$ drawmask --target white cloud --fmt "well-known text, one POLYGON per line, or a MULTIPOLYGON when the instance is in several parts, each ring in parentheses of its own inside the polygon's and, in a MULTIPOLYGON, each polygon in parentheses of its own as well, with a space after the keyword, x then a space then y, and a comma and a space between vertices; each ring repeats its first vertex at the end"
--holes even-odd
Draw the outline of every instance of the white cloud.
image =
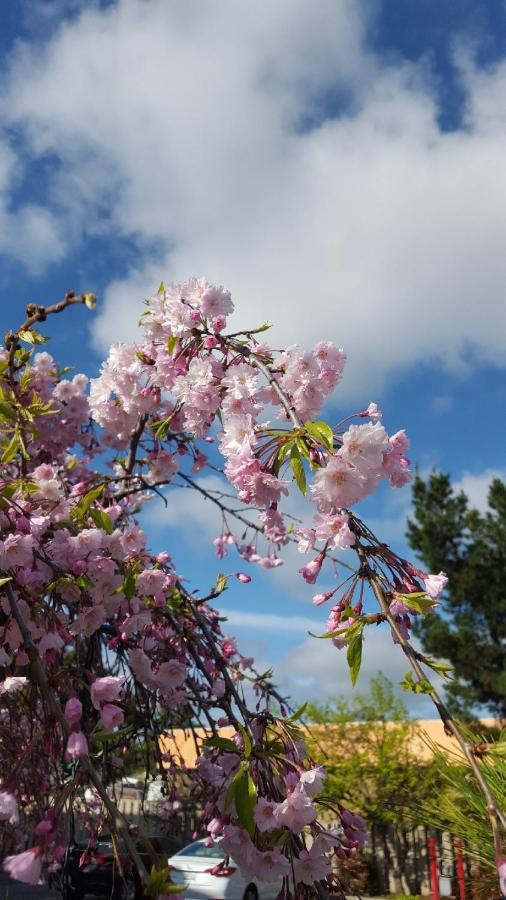
MULTIPOLYGON (((338 650, 328 641, 310 638, 285 655, 281 661, 275 663, 274 680, 280 687, 282 693, 286 692, 297 701, 303 701, 309 697, 322 701, 333 698, 351 699, 353 692, 347 665, 345 650, 338 650)), ((371 679, 381 671, 396 685, 403 679, 409 669, 409 665, 400 647, 393 644, 389 629, 383 627, 370 628, 365 631, 362 666, 355 692, 367 693, 371 679)), ((435 718, 435 711, 431 701, 427 697, 405 693, 398 688, 411 714, 419 718, 435 718)), ((440 689, 441 679, 436 677, 432 681, 440 689)))
POLYGON ((263 632, 267 631, 276 633, 293 632, 301 634, 311 631, 315 633, 322 629, 322 625, 317 620, 302 616, 279 615, 260 612, 254 613, 233 609, 222 609, 223 613, 232 627, 237 628, 257 629, 263 632))
MULTIPOLYGON (((145 527, 156 531, 167 528, 176 528, 187 540, 192 547, 195 543, 195 535, 199 534, 199 538, 210 542, 220 534, 222 526, 220 509, 210 500, 204 497, 196 490, 183 485, 178 487, 172 486, 163 492, 167 504, 158 496, 153 497, 143 512, 145 527), (184 514, 181 513, 184 505, 184 514)), ((219 475, 209 475, 201 478, 196 478, 195 483, 210 492, 216 491, 225 492, 231 488, 219 475)))
POLYGON ((455 482, 454 489, 457 494, 461 489, 469 499, 471 506, 482 512, 486 511, 488 507, 487 498, 490 485, 492 480, 496 477, 506 482, 506 469, 496 469, 488 468, 482 472, 474 474, 468 471, 465 471, 459 481, 455 482))
POLYGON ((350 367, 342 390, 368 399, 372 376, 376 395, 382 381, 423 360, 455 369, 466 366, 473 357, 502 365, 506 310, 503 300, 506 265, 502 236, 506 227, 505 123, 506 67, 478 73, 469 57, 461 54, 462 80, 468 97, 466 130, 450 134, 440 132, 433 88, 414 65, 386 65, 367 49, 365 4, 348 0, 282 0, 252 4, 159 0, 122 0, 102 10, 84 6, 81 15, 65 25, 45 47, 24 46, 16 51, 1 109, 4 122, 22 135, 26 152, 36 157, 52 152, 59 159, 47 196, 61 228, 76 242, 81 230, 136 239, 140 251, 136 269, 109 287, 96 332, 98 342, 130 336, 140 300, 164 278, 183 279, 194 272, 227 284, 237 297, 239 322, 275 321, 274 343, 331 336, 350 351, 350 367), (339 108, 335 118, 319 121, 329 96, 339 108))
POLYGON ((37 273, 49 263, 59 260, 64 252, 64 243, 59 224, 51 212, 39 204, 31 202, 22 202, 16 205, 12 201, 12 191, 20 184, 22 168, 20 161, 6 141, 0 141, 0 252, 15 261, 24 263, 30 271, 37 273))
POLYGON ((432 412, 438 415, 442 415, 448 412, 453 408, 454 398, 448 394, 441 394, 433 397, 430 404, 430 408, 432 412))

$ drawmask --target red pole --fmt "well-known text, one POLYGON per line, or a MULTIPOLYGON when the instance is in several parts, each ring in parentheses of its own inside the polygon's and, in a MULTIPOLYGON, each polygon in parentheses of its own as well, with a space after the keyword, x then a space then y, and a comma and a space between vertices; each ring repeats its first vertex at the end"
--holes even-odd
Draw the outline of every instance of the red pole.
POLYGON ((430 864, 430 876, 433 900, 439 900, 439 888, 437 864, 436 843, 436 839, 433 837, 428 837, 428 848, 430 864))
POLYGON ((457 873, 459 896, 459 900, 466 900, 465 878, 462 848, 462 842, 458 837, 455 841, 456 852, 457 856, 457 873))

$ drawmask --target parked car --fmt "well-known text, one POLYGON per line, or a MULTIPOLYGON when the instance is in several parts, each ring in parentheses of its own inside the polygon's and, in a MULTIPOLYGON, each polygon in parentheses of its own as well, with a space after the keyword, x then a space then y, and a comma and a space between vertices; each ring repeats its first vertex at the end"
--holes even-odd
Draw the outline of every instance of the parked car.
POLYGON ((215 874, 211 871, 226 858, 218 843, 208 847, 203 840, 198 840, 183 848, 169 859, 169 863, 173 868, 170 874, 175 883, 188 886, 184 893, 185 900, 266 900, 277 897, 282 885, 280 881, 266 883, 255 879, 249 880, 244 879, 237 865, 230 858, 226 868, 215 874))
MULTIPOLYGON (((120 859, 123 870, 123 876, 121 876, 115 859, 110 835, 103 835, 89 851, 84 843, 72 843, 69 848, 67 861, 62 870, 54 880, 54 886, 60 890, 64 900, 83 900, 88 897, 112 900, 140 900, 143 895, 139 877, 126 849, 120 849, 120 859), (85 850, 86 854, 85 861, 81 864, 85 850)), ((169 849, 162 837, 152 836, 149 840, 157 854, 166 856, 169 849)), ((136 848, 149 872, 152 864, 145 844, 139 841, 136 848)))

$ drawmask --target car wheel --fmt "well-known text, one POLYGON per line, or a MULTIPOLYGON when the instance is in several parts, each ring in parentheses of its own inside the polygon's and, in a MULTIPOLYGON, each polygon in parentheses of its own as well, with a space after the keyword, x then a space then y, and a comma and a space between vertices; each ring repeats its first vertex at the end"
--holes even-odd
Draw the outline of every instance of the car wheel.
POLYGON ((258 893, 255 885, 251 884, 246 888, 245 894, 244 892, 243 900, 258 900, 258 893))

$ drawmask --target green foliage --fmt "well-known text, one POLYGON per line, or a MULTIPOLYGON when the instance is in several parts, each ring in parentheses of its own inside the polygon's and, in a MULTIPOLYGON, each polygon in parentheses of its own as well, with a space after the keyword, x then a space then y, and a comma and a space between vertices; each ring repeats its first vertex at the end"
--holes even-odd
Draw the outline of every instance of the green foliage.
MULTIPOLYGON (((442 750, 430 742, 434 755, 434 768, 440 788, 433 797, 428 796, 418 809, 418 818, 428 825, 446 830, 463 839, 465 851, 491 872, 495 883, 495 856, 492 833, 488 817, 485 799, 467 763, 461 757, 442 750)), ((502 754, 506 747, 506 730, 501 734, 497 743, 490 739, 490 735, 473 733, 469 728, 463 731, 471 744, 477 747, 480 768, 500 808, 506 808, 506 757, 502 754)))
POLYGON ((407 692, 411 692, 417 694, 431 694, 433 689, 430 683, 426 680, 419 681, 414 679, 411 669, 400 683, 400 686, 407 692))
POLYGON ((407 537, 410 545, 430 572, 445 571, 450 579, 441 607, 441 612, 425 617, 417 629, 424 648, 429 653, 448 659, 454 668, 454 679, 448 688, 448 695, 454 711, 467 712, 477 704, 485 705, 495 714, 506 717, 506 671, 504 645, 506 638, 506 485, 498 479, 492 480, 488 497, 488 510, 483 514, 472 508, 463 492, 455 494, 448 475, 432 472, 426 482, 417 475, 413 487, 414 519, 408 521, 407 537))
POLYGON ((393 821, 399 824, 412 822, 411 807, 421 803, 435 789, 432 767, 420 761, 412 750, 415 725, 407 719, 407 710, 402 700, 395 694, 393 684, 384 676, 380 674, 371 680, 369 694, 356 694, 351 701, 337 700, 323 704, 308 703, 304 717, 310 728, 311 754, 324 765, 329 774, 324 791, 361 814, 372 824, 385 824, 393 821))
POLYGON ((301 455, 301 451, 298 445, 294 444, 291 449, 290 454, 290 464, 298 487, 302 494, 306 495, 306 478, 303 461, 301 455))
POLYGON ((363 635, 361 631, 348 643, 347 654, 347 659, 352 686, 355 686, 361 667, 362 655, 363 635))

